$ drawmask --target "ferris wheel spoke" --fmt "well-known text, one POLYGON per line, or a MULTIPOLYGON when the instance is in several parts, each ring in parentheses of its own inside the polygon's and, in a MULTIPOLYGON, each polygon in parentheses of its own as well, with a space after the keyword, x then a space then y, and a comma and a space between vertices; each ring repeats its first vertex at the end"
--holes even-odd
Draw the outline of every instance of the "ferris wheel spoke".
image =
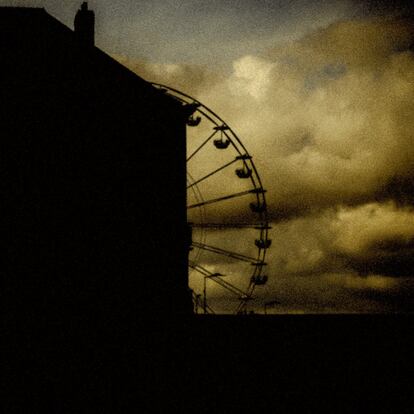
POLYGON ((194 223, 190 222, 188 223, 192 228, 215 229, 238 229, 249 228, 259 230, 268 230, 272 228, 266 224, 258 223, 194 223))
POLYGON ((239 298, 247 298, 249 294, 245 292, 238 288, 232 284, 218 277, 213 276, 210 279, 221 286, 234 294, 239 298))
POLYGON ((205 277, 210 279, 216 283, 220 285, 240 298, 244 300, 246 298, 252 296, 246 292, 240 289, 229 282, 225 281, 220 277, 225 276, 218 273, 213 273, 201 266, 190 261, 189 266, 201 274, 205 277))
POLYGON ((195 242, 193 242, 192 245, 194 247, 200 248, 207 251, 225 256, 235 259, 255 264, 262 264, 262 261, 258 260, 255 258, 251 257, 235 252, 227 250, 213 246, 201 243, 195 242))
POLYGON ((214 310, 206 303, 205 305, 207 313, 210 314, 215 314, 214 310))
POLYGON ((241 301, 241 303, 240 301, 236 310, 236 314, 242 314, 246 312, 247 302, 248 301, 241 301))
POLYGON ((254 194, 263 193, 266 191, 262 189, 253 189, 251 190, 247 190, 242 192, 236 193, 218 198, 205 201, 187 206, 187 209, 190 209, 203 206, 209 204, 215 203, 233 198, 240 197, 249 194, 254 194))
MULTIPOLYGON (((155 84, 153 85, 185 106, 190 106, 188 113, 192 112, 187 121, 187 126, 196 126, 203 120, 203 129, 192 129, 195 140, 187 135, 188 151, 186 155, 187 169, 187 205, 188 225, 197 237, 191 244, 194 252, 189 255, 188 267, 191 271, 190 287, 193 278, 203 277, 204 287, 209 278, 219 286, 218 292, 224 298, 233 297, 237 303, 232 311, 242 315, 248 312, 250 300, 254 298, 255 287, 266 282, 268 277, 263 274, 267 250, 272 242, 268 237, 269 229, 265 191, 255 165, 243 143, 229 125, 209 108, 187 94, 165 85, 155 84), (242 235, 252 239, 252 250, 255 246, 259 249, 247 252, 256 258, 214 246, 215 242, 220 247, 220 242, 212 241, 213 246, 206 244, 208 236, 220 236, 223 232, 223 237, 237 239, 242 235), (233 204, 245 205, 247 212, 254 213, 237 222, 237 217, 230 218, 219 207, 232 207, 233 204), (225 278, 223 274, 213 273, 207 269, 220 270, 220 256, 229 258, 223 260, 233 267, 232 278, 225 278), (203 185, 216 184, 207 189, 217 191, 206 197, 200 190, 198 184, 205 181, 203 185), (204 254, 215 261, 211 268, 206 262, 203 267, 198 264, 200 257, 204 254), (234 164, 235 174, 230 175, 232 168, 224 169, 234 163, 233 154, 240 160, 240 165, 234 164), (240 187, 240 181, 233 188, 231 179, 245 179, 245 188, 240 187), (217 150, 226 150, 227 158, 216 158, 217 150), (197 172, 195 179, 190 175, 189 167, 194 167, 197 172), (209 167, 208 162, 217 159, 217 164, 209 167), (213 218, 208 218, 208 213, 221 214, 213 218), (201 164, 207 162, 206 169, 202 169, 201 164), (189 165, 192 159, 196 165, 189 165), (226 182, 217 184, 221 179, 226 182), (228 199, 226 204, 219 203, 228 199), (248 196, 239 200, 238 198, 248 196)), ((205 287, 204 294, 196 294, 193 298, 196 314, 200 310, 205 314, 221 313, 222 303, 217 299, 207 303, 205 287)))
POLYGON ((186 161, 188 162, 191 158, 195 155, 211 140, 218 131, 216 130, 214 130, 214 131, 199 147, 188 157, 186 161))
POLYGON ((199 179, 191 184, 187 186, 187 190, 188 189, 199 183, 204 180, 210 177, 224 169, 238 161, 239 159, 237 156, 236 158, 222 166, 218 168, 212 172, 199 179))
POLYGON ((210 272, 209 270, 204 267, 200 265, 195 263, 194 261, 190 260, 189 262, 189 266, 204 276, 212 277, 213 275, 220 276, 224 276, 223 274, 210 272))

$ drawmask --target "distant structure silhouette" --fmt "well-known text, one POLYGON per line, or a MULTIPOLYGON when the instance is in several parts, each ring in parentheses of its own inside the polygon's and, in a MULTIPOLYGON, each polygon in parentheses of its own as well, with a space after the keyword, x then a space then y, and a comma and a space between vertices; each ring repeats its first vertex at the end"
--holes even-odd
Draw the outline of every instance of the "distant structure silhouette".
POLYGON ((149 315, 153 318, 187 314, 192 312, 191 296, 188 290, 188 231, 186 223, 186 123, 194 108, 188 107, 165 95, 94 46, 94 14, 84 2, 75 17, 74 32, 40 8, 0 8, 1 55, 8 58, 2 60, 1 90, 2 94, 2 197, 8 207, 2 218, 5 222, 8 268, 6 275, 11 282, 8 300, 12 303, 24 303, 33 326, 69 323, 129 323, 149 315))

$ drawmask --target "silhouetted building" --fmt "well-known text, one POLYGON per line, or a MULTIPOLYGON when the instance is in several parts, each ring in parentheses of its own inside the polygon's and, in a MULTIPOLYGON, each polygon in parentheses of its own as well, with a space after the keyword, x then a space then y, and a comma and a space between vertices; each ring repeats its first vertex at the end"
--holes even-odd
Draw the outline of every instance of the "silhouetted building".
POLYGON ((40 8, 0 8, 0 35, 2 63, 1 90, 1 186, 6 208, 2 213, 2 237, 6 238, 8 309, 15 317, 24 303, 24 317, 38 326, 56 323, 129 324, 141 318, 191 313, 192 305, 187 286, 186 169, 186 125, 191 109, 165 95, 94 46, 94 16, 85 2, 76 15, 74 32, 40 8))

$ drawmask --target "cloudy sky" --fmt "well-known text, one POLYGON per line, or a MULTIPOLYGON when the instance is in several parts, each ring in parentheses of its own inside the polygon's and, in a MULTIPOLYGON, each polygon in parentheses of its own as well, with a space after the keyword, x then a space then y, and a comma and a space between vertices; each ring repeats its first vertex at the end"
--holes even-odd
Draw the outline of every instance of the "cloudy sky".
MULTIPOLYGON (((414 312, 414 28, 412 8, 409 1, 322 1, 212 0, 208 2, 192 0, 95 0, 88 3, 96 12, 96 44, 146 79, 170 85, 195 97, 218 113, 237 133, 253 156, 266 190, 271 226, 272 247, 269 251, 267 273, 270 279, 255 305, 260 309, 266 301, 276 299, 281 303, 272 312, 312 313, 317 312, 414 312)), ((41 6, 70 27, 80 1, 0 1, 0 5, 41 6)), ((243 241, 236 234, 237 248, 243 249, 243 241)))

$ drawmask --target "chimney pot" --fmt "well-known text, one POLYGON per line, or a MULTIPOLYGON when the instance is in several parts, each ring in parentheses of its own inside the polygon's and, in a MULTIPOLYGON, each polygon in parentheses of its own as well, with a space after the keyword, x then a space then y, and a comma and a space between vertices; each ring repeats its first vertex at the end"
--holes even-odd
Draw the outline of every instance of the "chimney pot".
POLYGON ((82 44, 90 46, 94 46, 94 34, 95 18, 93 10, 88 10, 88 2, 83 2, 80 9, 78 10, 76 14, 74 23, 75 33, 77 37, 82 44))

